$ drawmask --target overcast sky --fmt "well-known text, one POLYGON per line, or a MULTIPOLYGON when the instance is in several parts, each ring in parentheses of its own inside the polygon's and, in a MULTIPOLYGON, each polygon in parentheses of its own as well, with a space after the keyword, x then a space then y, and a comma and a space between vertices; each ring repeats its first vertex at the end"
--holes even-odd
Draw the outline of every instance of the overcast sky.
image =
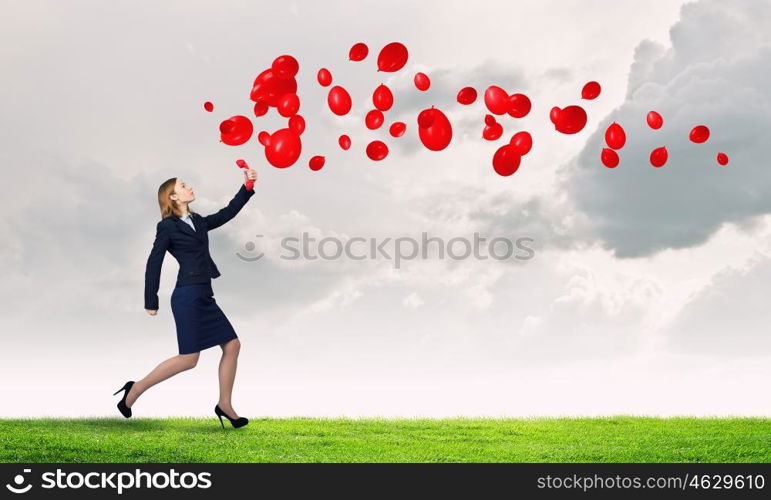
MULTIPOLYGON (((150 318, 143 309, 144 268, 158 222, 157 187, 173 175, 190 182, 198 195, 192 209, 207 215, 226 205, 244 179, 234 160, 243 157, 259 172, 254 196, 236 219, 209 234, 211 253, 223 275, 212 282, 217 300, 243 342, 233 404, 245 416, 658 415, 770 415, 766 391, 771 382, 771 307, 771 175, 768 146, 771 142, 771 5, 763 0, 662 2, 570 1, 491 2, 176 2, 4 1, 0 23, 3 111, 0 115, 1 196, 0 367, 0 416, 117 416, 115 390, 178 351, 169 300, 179 266, 169 253, 163 265, 159 315, 150 318), (306 123, 301 160, 288 169, 269 166, 255 138, 239 148, 219 143, 218 122, 238 113, 252 117, 249 93, 255 76, 286 52, 299 59, 298 90, 306 123), (532 259, 413 259, 396 266, 393 259, 286 260, 280 242, 305 232, 317 238, 420 238, 422 233, 443 238, 532 238, 532 259), (453 100, 460 87, 494 85, 530 96, 534 109, 525 119, 499 118, 506 132, 497 143, 481 140, 484 104, 462 107, 453 100), (440 153, 426 150, 417 139, 415 115, 431 104, 445 111, 455 127, 452 144, 440 153), (492 170, 491 156, 515 131, 530 130, 535 144, 514 176, 500 177, 492 170), (318 68, 326 66, 355 99, 347 117, 333 116, 315 79, 318 68), (589 118, 585 130, 573 136, 556 133, 547 117, 552 106, 585 105, 589 118), (396 101, 381 131, 362 126, 373 89, 382 82, 392 87, 396 101), (610 171, 599 162, 606 127, 615 120, 627 128, 619 167, 610 171), (399 73, 376 72, 377 51, 391 40, 406 44, 411 59, 399 73), (366 159, 365 144, 377 137, 392 150, 381 163, 366 159), (590 79, 600 81, 604 91, 595 101, 580 101, 581 86, 590 79), (707 124, 713 134, 705 145, 688 142, 688 131, 696 124, 707 124), (360 64, 348 61, 348 48, 361 40, 370 46, 370 56, 360 64), (648 152, 665 144, 670 160, 661 170, 648 165, 648 152), (666 126, 654 132, 644 124, 648 109, 661 111, 666 126), (432 77, 432 89, 420 94, 411 83, 417 70, 432 77), (386 126, 397 119, 408 123, 405 138, 390 139, 386 126), (327 156, 324 169, 312 173, 306 163, 315 153, 327 156), (345 153, 336 146, 339 134, 350 134, 354 146, 345 153), (731 156, 727 167, 715 164, 718 150, 731 156), (207 99, 216 105, 213 114, 202 110, 207 99), (261 254, 251 263, 237 257, 261 254)), ((208 415, 216 402, 219 347, 202 352, 198 367, 148 390, 133 408, 136 416, 208 415)), ((273 110, 255 122, 255 132, 283 127, 273 110)))

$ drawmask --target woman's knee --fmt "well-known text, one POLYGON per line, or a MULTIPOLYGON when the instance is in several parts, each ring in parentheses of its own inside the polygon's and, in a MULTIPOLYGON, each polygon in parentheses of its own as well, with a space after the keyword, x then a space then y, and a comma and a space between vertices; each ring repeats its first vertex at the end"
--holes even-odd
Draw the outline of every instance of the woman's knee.
POLYGON ((223 348, 223 351, 228 354, 236 355, 240 352, 241 343, 239 339, 235 338, 226 343, 223 348))
POLYGON ((196 352, 196 353, 185 354, 181 355, 184 365, 185 369, 190 369, 194 368, 197 364, 199 357, 200 353, 196 352))

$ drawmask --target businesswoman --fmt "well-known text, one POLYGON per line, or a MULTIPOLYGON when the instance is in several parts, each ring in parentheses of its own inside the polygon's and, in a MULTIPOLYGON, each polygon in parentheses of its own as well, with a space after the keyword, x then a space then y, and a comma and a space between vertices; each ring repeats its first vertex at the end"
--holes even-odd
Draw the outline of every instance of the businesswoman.
POLYGON ((127 382, 114 394, 125 391, 117 407, 126 419, 132 416, 132 407, 139 396, 152 386, 178 373, 195 367, 201 351, 219 345, 223 351, 219 367, 219 400, 214 410, 224 429, 222 417, 226 417, 235 429, 249 423, 247 418, 238 416, 232 405, 231 399, 240 348, 240 341, 230 322, 216 303, 210 281, 221 274, 209 253, 208 232, 221 226, 235 217, 255 192, 247 187, 247 182, 256 180, 256 170, 244 169, 244 182, 228 205, 214 214, 203 217, 188 207, 196 198, 191 186, 179 178, 167 179, 158 189, 158 199, 162 219, 157 223, 155 239, 147 261, 145 273, 144 307, 149 315, 155 316, 159 310, 158 295, 162 263, 167 251, 180 263, 175 288, 171 296, 171 309, 174 316, 179 354, 162 362, 141 380, 127 382))

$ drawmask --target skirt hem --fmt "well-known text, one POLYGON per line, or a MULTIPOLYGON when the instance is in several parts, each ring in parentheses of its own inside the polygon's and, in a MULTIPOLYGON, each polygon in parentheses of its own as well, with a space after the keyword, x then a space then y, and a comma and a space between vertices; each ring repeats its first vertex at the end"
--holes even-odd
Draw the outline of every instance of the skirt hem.
POLYGON ((236 335, 232 337, 222 341, 213 342, 208 345, 205 344, 201 346, 197 350, 186 352, 179 351, 179 354, 188 354, 197 353, 221 344, 226 343, 234 339, 240 338, 236 335))

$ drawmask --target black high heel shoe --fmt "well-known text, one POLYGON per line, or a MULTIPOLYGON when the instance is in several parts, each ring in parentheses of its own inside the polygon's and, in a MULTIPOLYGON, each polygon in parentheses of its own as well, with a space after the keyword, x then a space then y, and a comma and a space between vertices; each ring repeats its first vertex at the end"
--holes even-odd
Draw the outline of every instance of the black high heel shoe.
POLYGON ((117 395, 121 390, 125 391, 122 398, 118 403, 117 406, 122 415, 126 418, 130 418, 132 416, 132 412, 131 408, 127 407, 125 403, 128 394, 135 382, 133 381, 129 381, 124 384, 125 385, 112 395, 117 395))
POLYGON ((215 413, 219 418, 221 424, 224 430, 224 424, 222 420, 222 416, 225 416, 230 422, 234 428, 239 428, 244 426, 248 424, 248 419, 244 417, 240 417, 236 419, 234 419, 229 416, 220 408, 218 404, 214 408, 215 413))

